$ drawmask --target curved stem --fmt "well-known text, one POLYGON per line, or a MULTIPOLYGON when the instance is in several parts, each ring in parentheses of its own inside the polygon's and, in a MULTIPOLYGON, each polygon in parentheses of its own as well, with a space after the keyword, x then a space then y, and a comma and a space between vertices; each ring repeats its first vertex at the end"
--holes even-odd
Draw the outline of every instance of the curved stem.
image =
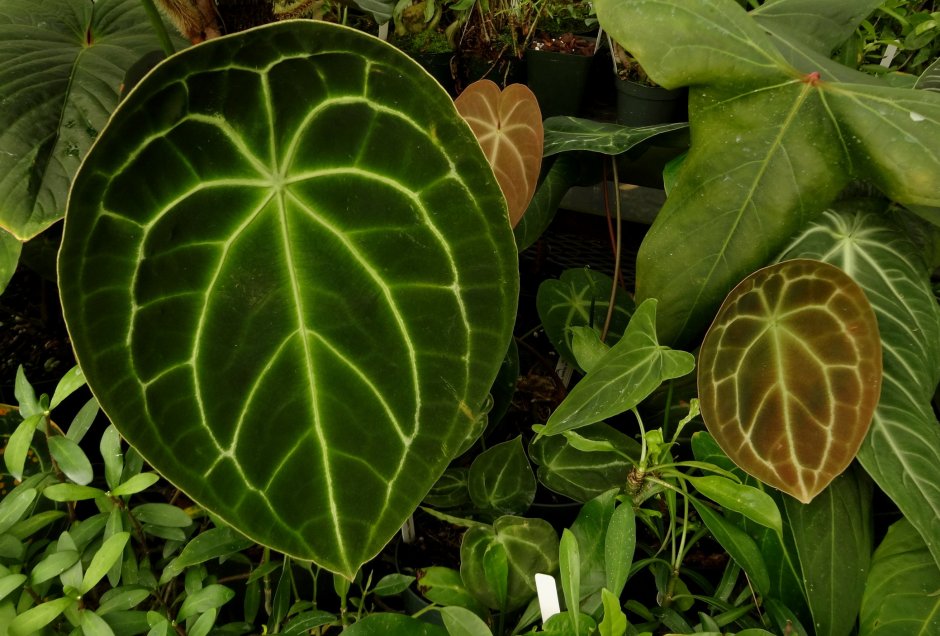
POLYGON ((153 0, 141 0, 155 33, 163 49, 167 56, 173 55, 176 52, 161 16, 158 10, 154 4, 153 0))
POLYGON ((614 198, 616 217, 614 274, 612 283, 608 309, 603 328, 600 337, 602 342, 606 340, 614 311, 618 285, 618 280, 620 276, 621 258, 622 248, 621 250, 622 230, 621 207, 618 172, 616 161, 616 157, 612 157, 612 175, 614 187, 614 198))

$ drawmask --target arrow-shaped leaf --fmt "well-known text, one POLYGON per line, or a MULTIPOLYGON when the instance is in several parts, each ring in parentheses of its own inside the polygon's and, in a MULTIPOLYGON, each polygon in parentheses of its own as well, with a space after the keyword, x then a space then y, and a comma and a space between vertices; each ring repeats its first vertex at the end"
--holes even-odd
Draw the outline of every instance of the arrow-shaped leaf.
POLYGON ((546 119, 544 123, 545 133, 544 149, 543 153, 545 157, 563 152, 582 150, 596 152, 609 155, 618 155, 655 136, 688 127, 688 123, 675 123, 641 127, 630 127, 615 123, 603 122, 566 116, 559 116, 546 119))
POLYGON ((665 380, 680 377, 691 372, 695 364, 692 354, 659 345, 656 336, 656 299, 650 299, 638 306, 622 338, 572 390, 551 416, 541 434, 554 435, 564 431, 592 424, 634 408, 665 380))

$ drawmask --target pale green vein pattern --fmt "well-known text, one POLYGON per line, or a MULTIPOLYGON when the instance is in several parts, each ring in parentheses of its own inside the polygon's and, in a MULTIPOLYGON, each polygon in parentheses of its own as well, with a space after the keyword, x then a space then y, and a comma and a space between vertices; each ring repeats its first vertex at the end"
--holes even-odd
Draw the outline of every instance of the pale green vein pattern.
POLYGON ((788 247, 782 258, 806 257, 824 260, 840 267, 862 286, 875 311, 882 340, 883 370, 882 390, 869 433, 858 454, 858 459, 880 487, 891 497, 923 537, 935 560, 940 561, 940 428, 930 403, 940 376, 940 311, 931 291, 926 266, 918 260, 918 250, 897 228, 870 212, 854 212, 847 206, 844 212, 827 211, 819 222, 811 226, 788 247))
POLYGON ((443 471, 483 402, 509 342, 517 288, 515 251, 502 197, 476 141, 441 89, 413 63, 386 44, 345 27, 304 21, 283 23, 208 43, 171 59, 138 87, 120 108, 79 173, 71 195, 60 266, 63 306, 79 359, 94 392, 122 434, 166 477, 249 537, 348 576, 381 549, 443 471))

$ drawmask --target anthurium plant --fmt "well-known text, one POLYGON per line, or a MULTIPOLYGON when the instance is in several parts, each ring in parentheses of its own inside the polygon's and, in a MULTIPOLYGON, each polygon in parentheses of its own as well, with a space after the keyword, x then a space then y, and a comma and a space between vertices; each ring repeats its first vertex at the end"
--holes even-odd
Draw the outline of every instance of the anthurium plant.
POLYGON ((14 262, 20 240, 66 215, 57 272, 62 308, 78 363, 49 395, 37 395, 22 372, 15 383, 18 406, 0 407, 5 471, 0 486, 0 633, 110 635, 304 634, 490 636, 530 633, 615 636, 673 633, 865 636, 936 632, 936 590, 940 583, 940 435, 935 404, 940 371, 940 312, 932 282, 940 217, 940 104, 931 75, 905 82, 865 75, 830 60, 879 1, 597 0, 600 24, 664 87, 689 86, 689 123, 639 129, 570 118, 542 121, 527 89, 479 84, 456 104, 417 63, 374 36, 326 22, 291 20, 199 43, 160 62, 117 104, 117 79, 151 44, 138 22, 131 0, 45 0, 31 18, 20 0, 0 0, 0 81, 14 99, 0 101, 7 209, 0 210, 14 262), (540 283, 529 297, 538 326, 513 334, 522 317, 518 252, 535 243, 578 172, 614 158, 663 134, 683 135, 688 127, 689 152, 670 178, 669 197, 639 250, 635 296, 622 284, 621 222, 614 229, 614 274, 575 268, 540 283), (40 108, 28 109, 51 70, 15 65, 7 43, 26 51, 49 24, 67 36, 71 73, 60 114, 81 111, 87 74, 105 85, 81 143, 59 165, 52 161, 76 131, 40 108), (399 560, 414 521, 434 521, 450 553, 399 560), (548 370, 524 397, 520 358, 529 355, 548 370), (74 415, 64 412, 86 383, 91 393, 74 415), (549 352, 535 351, 528 338, 543 331, 549 352), (572 371, 571 385, 554 370, 559 359, 572 371), (27 172, 7 154, 32 157, 27 172))

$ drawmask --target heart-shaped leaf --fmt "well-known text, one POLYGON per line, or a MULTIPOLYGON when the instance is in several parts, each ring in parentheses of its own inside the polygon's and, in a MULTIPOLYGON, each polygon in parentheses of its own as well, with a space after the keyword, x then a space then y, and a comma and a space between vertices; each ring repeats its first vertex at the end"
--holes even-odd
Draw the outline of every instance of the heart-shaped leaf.
POLYGON ((521 219, 535 192, 540 169, 543 146, 543 124, 537 100, 527 85, 511 84, 501 91, 496 83, 489 80, 480 80, 469 85, 454 102, 458 110, 473 130, 491 165, 508 204, 511 225, 515 227, 521 219))
POLYGON ((154 70, 124 101, 80 169, 72 190, 59 264, 63 308, 80 364, 101 406, 124 436, 162 474, 247 537, 350 577, 391 538, 443 471, 477 417, 511 338, 518 284, 516 253, 501 193, 479 145, 445 92, 410 59, 380 40, 348 28, 311 20, 280 23, 207 42, 173 57, 154 70))
POLYGON ((538 466, 537 475, 539 482, 553 491, 580 502, 585 502, 613 488, 625 487, 628 473, 640 455, 640 444, 630 437, 605 423, 598 423, 577 429, 577 435, 581 441, 587 440, 609 450, 578 450, 564 435, 541 437, 533 441, 529 448, 529 457, 538 466))
POLYGON ((565 116, 547 118, 544 123, 545 137, 543 155, 548 156, 567 151, 585 150, 610 155, 618 155, 655 136, 688 127, 688 123, 675 123, 641 127, 628 127, 620 124, 583 119, 565 116))
MULTIPOLYGON (((848 68, 834 75, 829 69, 840 66, 810 50, 799 49, 798 55, 784 55, 786 35, 768 33, 777 21, 758 22, 732 0, 652 0, 641 2, 597 1, 596 8, 600 24, 642 63, 652 79, 668 88, 690 85, 690 132, 693 142, 668 199, 640 248, 637 265, 637 301, 654 297, 661 301, 659 332, 663 343, 675 345, 694 343, 727 292, 746 275, 770 261, 788 240, 832 202, 852 177, 867 179, 889 196, 905 204, 940 206, 940 94, 883 86, 876 82, 842 83, 839 78, 860 76, 848 68)), ((821 20, 825 22, 832 14, 823 10, 821 20)))
POLYGON ((471 500, 479 508, 501 514, 521 514, 526 512, 534 500, 537 483, 523 448, 521 436, 514 439, 495 445, 478 455, 470 466, 467 484, 471 500))
MULTIPOLYGON (((595 327, 599 333, 608 311, 613 279, 605 274, 585 268, 576 268, 563 271, 559 279, 544 280, 539 286, 536 299, 537 310, 546 334, 560 356, 572 364, 578 364, 571 350, 573 326, 595 327)), ((615 298, 615 307, 608 333, 607 344, 614 344, 620 339, 635 308, 634 301, 622 290, 615 298)))
POLYGON ((867 432, 881 388, 881 350, 876 317, 861 288, 842 270, 822 262, 803 259, 788 261, 759 270, 740 283, 726 299, 704 341, 699 356, 698 384, 704 422, 720 446, 737 465, 753 476, 808 503, 850 464, 867 432))
POLYGON ((0 23, 0 142, 0 226, 22 241, 31 238, 63 216, 69 185, 80 163, 117 104, 120 86, 126 70, 147 52, 161 47, 140 0, 4 0, 0 23))
POLYGON ((550 417, 543 430, 542 435, 554 435, 564 431, 595 423, 634 408, 665 380, 681 377, 691 372, 695 365, 694 357, 688 352, 673 350, 658 343, 656 336, 656 299, 650 299, 638 306, 622 338, 572 390, 550 417))
POLYGON ((830 211, 798 237, 784 254, 784 258, 815 258, 825 260, 843 269, 865 289, 877 316, 882 345, 883 363, 882 393, 868 435, 858 453, 858 459, 882 490, 889 495, 924 538, 936 561, 940 564, 940 494, 935 487, 940 481, 940 427, 931 403, 940 375, 940 311, 930 285, 930 271, 918 257, 918 248, 894 225, 881 218, 878 213, 854 204, 830 211))
POLYGON ((464 535, 461 547, 461 577, 466 588, 482 603, 489 608, 511 610, 519 608, 535 595, 534 575, 538 573, 553 574, 558 566, 558 536, 550 524, 543 519, 505 516, 496 520, 493 526, 476 526, 469 529, 464 535), (508 571, 505 607, 493 582, 487 575, 487 555, 494 552, 505 554, 508 571))

